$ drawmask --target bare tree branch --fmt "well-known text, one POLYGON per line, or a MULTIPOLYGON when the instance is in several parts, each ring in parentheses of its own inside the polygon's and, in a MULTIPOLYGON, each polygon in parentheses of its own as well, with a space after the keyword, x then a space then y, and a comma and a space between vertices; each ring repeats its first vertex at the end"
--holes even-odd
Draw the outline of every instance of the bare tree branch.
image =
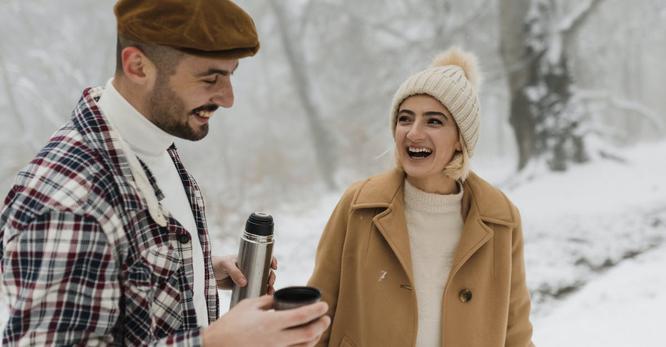
POLYGON ((448 27, 447 32, 450 35, 459 33, 469 28, 469 24, 479 19, 490 7, 490 0, 483 0, 474 10, 470 11, 469 15, 465 17, 458 21, 456 25, 452 25, 448 27))
POLYGON ((622 110, 629 111, 637 115, 642 117, 656 127, 659 132, 663 133, 666 129, 666 124, 660 115, 653 110, 639 102, 633 100, 629 100, 613 95, 606 91, 601 91, 577 89, 576 94, 581 101, 602 101, 609 105, 622 110))
POLYGON ((589 17, 590 14, 593 13, 603 0, 590 0, 578 7, 574 12, 569 15, 564 17, 557 26, 557 31, 564 36, 564 38, 567 42, 571 37, 575 36, 575 34, 589 17))
POLYGON ((391 27, 383 22, 371 22, 366 18, 358 15, 353 12, 347 7, 332 3, 328 1, 318 1, 318 4, 328 7, 335 10, 340 13, 343 14, 351 19, 360 23, 368 27, 384 33, 388 35, 396 38, 408 43, 412 43, 416 41, 408 37, 402 32, 391 27))

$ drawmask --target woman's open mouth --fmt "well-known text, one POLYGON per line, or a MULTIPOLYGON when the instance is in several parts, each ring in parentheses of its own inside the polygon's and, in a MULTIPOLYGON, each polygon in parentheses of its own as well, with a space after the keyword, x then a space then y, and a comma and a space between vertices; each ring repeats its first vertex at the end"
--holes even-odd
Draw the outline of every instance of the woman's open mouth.
POLYGON ((426 158, 432 154, 432 149, 425 147, 420 147, 410 146, 406 148, 406 150, 408 155, 411 159, 415 159, 417 160, 426 158))

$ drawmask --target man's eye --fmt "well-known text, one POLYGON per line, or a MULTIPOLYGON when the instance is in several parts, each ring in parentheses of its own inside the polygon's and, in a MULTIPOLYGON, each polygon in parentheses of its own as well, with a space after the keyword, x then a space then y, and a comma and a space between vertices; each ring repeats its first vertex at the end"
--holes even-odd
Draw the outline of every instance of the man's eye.
POLYGON ((217 77, 216 77, 212 79, 203 80, 203 82, 207 84, 211 84, 211 85, 216 83, 217 81, 217 77))

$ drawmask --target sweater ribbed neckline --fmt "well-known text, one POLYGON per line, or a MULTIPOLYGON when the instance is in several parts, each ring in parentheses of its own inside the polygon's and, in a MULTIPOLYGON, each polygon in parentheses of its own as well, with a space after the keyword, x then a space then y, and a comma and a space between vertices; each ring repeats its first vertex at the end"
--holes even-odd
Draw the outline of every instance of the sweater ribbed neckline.
POLYGON ((404 197, 406 208, 411 210, 429 213, 440 214, 460 211, 463 193, 463 187, 458 181, 459 192, 455 194, 447 194, 445 195, 425 192, 415 187, 405 178, 404 191, 404 197))

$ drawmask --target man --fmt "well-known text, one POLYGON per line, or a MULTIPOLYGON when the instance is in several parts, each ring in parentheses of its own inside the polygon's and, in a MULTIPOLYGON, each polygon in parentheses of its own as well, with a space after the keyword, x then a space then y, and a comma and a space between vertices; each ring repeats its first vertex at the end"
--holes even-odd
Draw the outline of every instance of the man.
POLYGON ((313 345, 330 322, 323 302, 288 311, 271 311, 272 297, 245 300, 217 320, 219 310, 215 275, 229 274, 242 285, 245 280, 229 258, 211 260, 203 202, 199 188, 180 162, 173 141, 175 137, 196 141, 207 135, 209 122, 216 108, 233 106, 231 78, 240 58, 254 55, 259 47, 255 26, 249 15, 228 0, 120 0, 115 8, 118 25, 117 73, 105 88, 86 88, 69 121, 19 174, 0 214, 0 250, 4 286, 9 305, 9 319, 3 334, 3 345, 111 345, 268 346, 313 345))

